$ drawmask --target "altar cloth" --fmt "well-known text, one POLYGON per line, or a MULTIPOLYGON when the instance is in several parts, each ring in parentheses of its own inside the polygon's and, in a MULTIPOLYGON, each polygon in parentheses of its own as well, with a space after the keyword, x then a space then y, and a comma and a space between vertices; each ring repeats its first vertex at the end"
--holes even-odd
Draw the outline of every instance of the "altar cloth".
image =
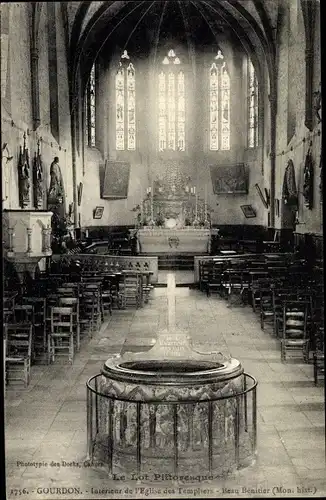
POLYGON ((211 235, 211 229, 188 227, 178 229, 158 228, 145 228, 138 229, 137 233, 138 251, 140 253, 153 254, 175 254, 179 255, 184 254, 203 254, 210 253, 211 235))

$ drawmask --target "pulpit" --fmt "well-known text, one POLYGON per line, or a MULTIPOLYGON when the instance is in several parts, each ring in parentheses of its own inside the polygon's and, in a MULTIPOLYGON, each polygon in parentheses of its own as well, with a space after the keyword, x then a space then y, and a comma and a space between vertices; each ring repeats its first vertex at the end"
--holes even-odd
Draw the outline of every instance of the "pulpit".
POLYGON ((23 284, 25 272, 27 272, 34 278, 36 266, 41 259, 52 255, 51 244, 51 224, 52 212, 39 210, 35 211, 27 210, 3 210, 3 234, 4 256, 7 260, 13 263, 20 279, 23 284))

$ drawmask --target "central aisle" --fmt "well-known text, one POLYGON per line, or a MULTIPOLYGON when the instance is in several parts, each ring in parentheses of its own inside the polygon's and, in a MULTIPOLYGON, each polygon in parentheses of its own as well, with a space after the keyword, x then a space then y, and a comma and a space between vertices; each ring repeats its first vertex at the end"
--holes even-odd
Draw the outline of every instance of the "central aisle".
MULTIPOLYGON (((175 313, 176 326, 189 331, 195 349, 202 351, 221 351, 239 359, 247 372, 258 379, 258 458, 256 464, 226 479, 197 485, 204 490, 197 497, 272 496, 271 488, 279 487, 278 496, 307 496, 307 491, 296 488, 316 488, 315 498, 326 495, 324 440, 324 389, 313 385, 312 366, 298 362, 281 364, 278 341, 260 329, 259 322, 249 307, 228 308, 225 301, 215 296, 209 298, 197 290, 179 287, 174 290, 176 308, 175 313), (267 491, 248 492, 245 488, 261 488, 267 491), (238 490, 233 495, 222 488, 238 490), (281 493, 285 487, 289 493, 281 493)), ((78 487, 80 492, 67 498, 90 499, 122 498, 124 489, 128 486, 133 489, 128 498, 140 498, 135 489, 137 483, 108 479, 106 470, 93 468, 30 466, 25 462, 83 462, 86 454, 86 380, 98 373, 106 359, 114 354, 130 351, 146 353, 155 343, 157 330, 167 328, 167 288, 156 288, 148 305, 138 310, 114 310, 112 316, 88 344, 83 345, 72 366, 65 364, 33 367, 30 387, 9 386, 6 399, 6 459, 8 499, 12 488, 28 488, 35 493, 37 488, 78 487), (106 489, 117 490, 107 494, 96 494, 94 489, 106 489)), ((170 494, 164 498, 180 497, 193 498, 184 484, 185 493, 180 494, 178 486, 174 486, 177 495, 170 494)), ((30 500, 58 498, 41 492, 30 496, 30 500)), ((152 491, 148 497, 165 497, 152 491)), ((162 489, 172 483, 161 483, 156 486, 162 489)))

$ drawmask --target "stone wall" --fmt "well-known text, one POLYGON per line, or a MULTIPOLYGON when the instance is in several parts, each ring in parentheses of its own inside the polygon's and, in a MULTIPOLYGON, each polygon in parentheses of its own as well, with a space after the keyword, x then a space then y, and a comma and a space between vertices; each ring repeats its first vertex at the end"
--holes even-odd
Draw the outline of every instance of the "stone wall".
POLYGON ((196 77, 189 71, 186 89, 186 140, 187 144, 185 152, 159 153, 157 146, 157 75, 150 65, 150 58, 132 59, 136 72, 136 88, 137 106, 136 111, 137 133, 137 151, 115 151, 115 119, 114 90, 116 69, 122 50, 117 49, 116 56, 109 62, 99 59, 99 81, 97 89, 97 127, 96 148, 86 148, 85 155, 84 197, 82 215, 82 226, 98 225, 98 221, 92 219, 92 214, 96 205, 104 206, 103 225, 133 224, 135 216, 131 209, 139 204, 152 180, 161 175, 170 161, 178 165, 183 174, 190 176, 192 184, 196 186, 198 194, 203 198, 207 187, 208 204, 213 208, 212 222, 216 224, 264 224, 267 216, 254 186, 257 182, 264 188, 263 163, 263 148, 259 147, 254 151, 246 149, 245 119, 246 95, 242 75, 244 56, 236 47, 221 43, 227 59, 231 81, 231 125, 232 131, 230 151, 209 151, 208 138, 209 103, 208 98, 208 69, 212 59, 212 52, 199 52, 196 56, 196 77), (131 166, 128 200, 107 200, 99 198, 99 185, 98 172, 103 170, 105 158, 112 160, 129 161, 131 166), (249 191, 247 195, 214 195, 210 175, 209 165, 232 165, 244 162, 249 168, 249 191), (256 219, 246 219, 239 206, 245 204, 252 204, 257 214, 256 219))
MULTIPOLYGON (((321 128, 313 112, 313 130, 309 131, 305 124, 306 101, 305 96, 306 88, 305 33, 302 10, 299 2, 289 2, 289 9, 284 11, 284 16, 280 32, 278 88, 277 117, 276 162, 276 183, 275 198, 280 199, 280 214, 275 219, 275 228, 287 228, 286 206, 281 202, 284 173, 289 159, 293 161, 295 167, 296 179, 299 201, 298 219, 300 223, 296 227, 297 233, 322 233, 322 209, 320 201, 320 171, 321 135, 317 135, 321 128), (314 162, 314 202, 311 211, 304 206, 303 192, 303 174, 305 157, 310 145, 314 162), (295 123, 294 133, 292 137, 288 137, 288 124, 289 120, 295 123), (289 102, 294 102, 295 117, 289 107, 289 102), (287 28, 289 19, 291 20, 291 34, 287 28)), ((317 91, 320 83, 320 22, 319 3, 316 2, 317 13, 315 23, 314 57, 313 76, 313 91, 317 91)))
MULTIPOLYGON (((40 150, 42 157, 44 175, 43 188, 45 193, 43 209, 46 208, 46 193, 49 187, 50 179, 49 172, 54 156, 58 156, 64 180, 66 196, 66 207, 73 201, 73 191, 71 137, 69 105, 68 72, 62 16, 59 3, 54 3, 56 27, 56 39, 57 75, 49 74, 48 37, 48 23, 53 23, 55 19, 49 19, 46 4, 41 9, 37 41, 38 45, 40 125, 33 131, 32 96, 31 67, 31 50, 32 8, 31 3, 11 3, 6 5, 9 17, 9 29, 8 38, 9 42, 6 98, 2 100, 2 143, 7 143, 10 154, 13 158, 9 163, 3 162, 3 180, 7 180, 4 196, 3 208, 14 209, 19 208, 18 168, 19 147, 23 145, 23 135, 26 134, 26 145, 29 150, 31 175, 32 182, 32 166, 34 154, 37 150, 37 143, 40 139, 40 150), (58 141, 51 132, 50 103, 50 87, 53 83, 53 78, 57 78, 58 88, 58 97, 59 136, 58 141)), ((33 209, 33 185, 31 181, 30 204, 26 208, 33 209)), ((1 47, 3 59, 5 47, 1 47)))
MULTIPOLYGON (((64 179, 67 199, 66 206, 73 201, 73 175, 68 77, 68 65, 61 5, 54 2, 54 19, 49 19, 47 5, 39 6, 40 18, 38 32, 40 125, 33 131, 31 68, 30 56, 32 4, 14 2, 2 5, 2 27, 1 40, 2 144, 7 143, 9 154, 13 159, 3 165, 4 208, 19 208, 17 161, 25 132, 31 165, 39 138, 44 170, 44 192, 48 191, 50 165, 54 156, 58 156, 64 179), (51 74, 49 66, 49 24, 56 22, 56 75, 51 74), (57 86, 57 112, 59 128, 55 139, 51 125, 50 93, 54 80, 57 86)), ((261 68, 265 83, 261 91, 264 108, 263 146, 254 151, 247 151, 245 141, 245 103, 241 73, 243 58, 236 45, 229 45, 221 39, 221 47, 228 60, 232 86, 231 120, 233 129, 231 150, 227 152, 209 152, 208 147, 208 111, 207 92, 202 83, 208 55, 204 50, 196 54, 196 73, 188 85, 192 98, 187 101, 187 141, 190 146, 184 154, 175 153, 173 159, 184 163, 185 172, 189 174, 200 195, 204 196, 205 186, 208 186, 208 202, 215 211, 212 215, 212 223, 219 224, 268 225, 267 211, 263 206, 254 187, 257 182, 262 190, 270 188, 270 119, 269 86, 266 68, 261 68), (248 195, 213 195, 208 164, 230 165, 243 162, 250 168, 248 195), (239 206, 243 204, 252 204, 257 213, 256 219, 245 219, 239 206)), ((141 200, 152 179, 164 170, 166 158, 157 153, 157 128, 155 107, 157 86, 153 71, 149 71, 149 59, 142 57, 134 61, 137 72, 137 152, 116 152, 115 145, 114 77, 117 62, 124 47, 117 47, 115 58, 111 62, 99 59, 100 69, 97 91, 97 148, 83 147, 83 131, 81 113, 79 114, 78 137, 76 152, 76 184, 83 183, 83 197, 80 209, 82 227, 96 225, 100 221, 92 219, 95 206, 104 206, 103 225, 132 225, 134 221, 133 209, 141 200), (128 200, 102 200, 100 193, 100 176, 103 172, 105 159, 130 161, 131 167, 128 200)), ((314 115, 312 132, 305 125, 306 88, 305 33, 300 0, 290 1, 282 13, 280 26, 277 30, 278 49, 277 54, 278 77, 277 90, 276 159, 276 175, 275 198, 280 200, 280 214, 275 217, 275 228, 287 228, 284 206, 281 202, 281 196, 284 173, 289 158, 294 161, 299 197, 299 207, 297 233, 321 233, 322 215, 319 190, 320 176, 319 164, 322 136, 317 134, 320 127, 314 115), (311 141, 315 165, 314 188, 314 203, 311 210, 304 207, 302 194, 304 158, 311 141)), ((318 91, 320 80, 320 25, 319 2, 316 2, 316 16, 314 34, 313 90, 318 91)), ((68 23, 71 28, 78 1, 67 7, 68 23)), ((32 207, 33 199, 31 186, 31 202, 28 208, 32 207)), ((79 98, 82 103, 81 89, 79 98)))

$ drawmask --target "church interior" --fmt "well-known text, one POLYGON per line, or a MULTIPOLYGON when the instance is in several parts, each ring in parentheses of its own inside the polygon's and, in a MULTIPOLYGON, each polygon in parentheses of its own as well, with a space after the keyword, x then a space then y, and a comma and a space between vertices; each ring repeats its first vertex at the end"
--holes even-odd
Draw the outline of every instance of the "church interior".
POLYGON ((325 356, 323 284, 323 191, 321 53, 321 8, 319 0, 117 0, 60 2, 1 2, 1 137, 3 280, 3 381, 5 456, 7 498, 28 493, 30 499, 70 498, 83 499, 107 498, 325 497, 325 356))

